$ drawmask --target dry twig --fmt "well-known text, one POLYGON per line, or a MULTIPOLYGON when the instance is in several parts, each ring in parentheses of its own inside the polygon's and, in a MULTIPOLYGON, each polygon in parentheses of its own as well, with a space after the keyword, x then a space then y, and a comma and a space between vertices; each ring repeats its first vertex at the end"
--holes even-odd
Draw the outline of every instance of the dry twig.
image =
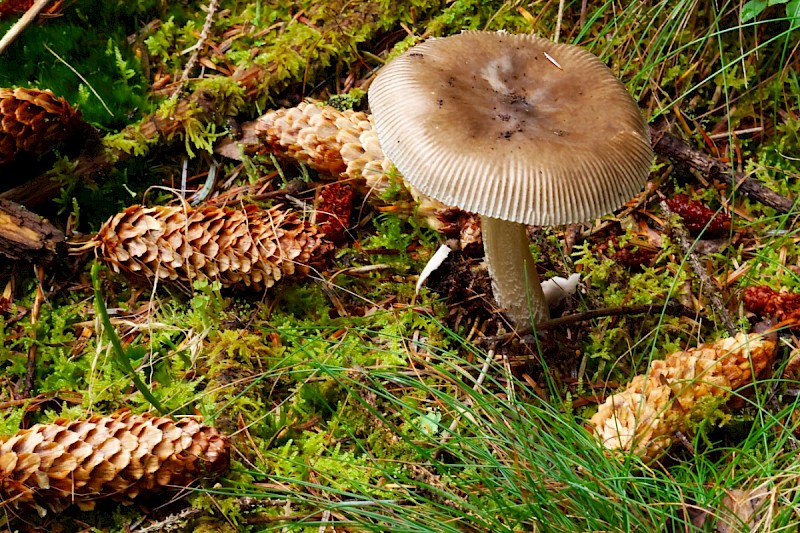
POLYGON ((672 221, 670 228, 671 232, 675 237, 693 271, 700 281, 702 290, 708 300, 709 304, 715 313, 724 323, 729 335, 734 336, 738 330, 730 314, 724 304, 718 292, 719 288, 704 266, 700 262, 693 250, 693 245, 686 230, 682 224, 676 223, 673 212, 670 209, 666 201, 662 200, 660 204, 663 210, 672 221))
POLYGON ((690 168, 698 171, 706 175, 711 179, 719 179, 730 182, 735 190, 738 190, 755 200, 782 213, 787 213, 791 212, 795 202, 766 187, 755 178, 749 177, 740 172, 734 171, 720 161, 692 148, 675 136, 651 126, 650 130, 651 142, 654 150, 657 154, 674 160, 690 168))
POLYGON ((202 29, 197 42, 191 47, 183 51, 182 53, 193 52, 185 67, 181 76, 178 81, 178 85, 175 89, 172 95, 173 100, 179 95, 189 78, 191 72, 198 60, 203 47, 209 36, 218 4, 218 0, 211 0, 207 8, 207 15, 202 29))
POLYGON ((44 293, 43 289, 44 277, 43 267, 35 264, 34 269, 37 279, 37 286, 36 293, 30 316, 32 342, 28 352, 28 356, 26 374, 23 391, 23 397, 30 397, 34 387, 35 374, 36 370, 36 359, 38 343, 37 340, 37 324, 39 317, 41 306, 44 300, 44 293))
POLYGON ((553 328, 565 325, 583 322, 603 317, 642 314, 649 315, 653 313, 662 313, 673 316, 693 316, 696 314, 676 301, 672 300, 666 302, 649 304, 593 309, 573 314, 550 320, 537 324, 537 330, 553 329, 553 328))
POLYGON ((14 260, 35 260, 39 263, 46 264, 56 260, 65 246, 65 237, 63 232, 37 215, 12 202, 0 199, 0 254, 14 260))
POLYGON ((0 53, 1 55, 21 33, 39 14, 50 2, 50 0, 36 0, 34 3, 25 13, 6 33, 0 41, 0 53))

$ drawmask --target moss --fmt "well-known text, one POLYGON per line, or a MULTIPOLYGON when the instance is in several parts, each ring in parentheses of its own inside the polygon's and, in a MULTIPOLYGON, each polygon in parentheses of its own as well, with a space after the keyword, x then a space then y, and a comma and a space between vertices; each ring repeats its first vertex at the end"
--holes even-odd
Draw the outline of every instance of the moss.
MULTIPOLYGON (((686 267, 670 264, 666 266, 645 267, 639 272, 630 272, 610 259, 601 260, 591 252, 588 241, 577 248, 573 256, 577 257, 574 264, 579 265, 583 273, 583 279, 593 287, 604 305, 611 307, 626 304, 648 304, 665 300, 674 296, 688 276, 686 267)), ((674 253, 668 238, 665 235, 662 239, 662 251, 655 263, 662 263, 674 253)))
POLYGON ((29 351, 34 348, 37 362, 35 380, 37 389, 33 392, 53 393, 64 390, 80 390, 85 383, 84 378, 88 369, 88 363, 84 360, 76 357, 72 350, 76 340, 73 329, 73 324, 79 321, 79 314, 84 310, 80 305, 53 307, 46 305, 41 308, 37 322, 33 326, 28 319, 18 322, 12 327, 5 326, 0 332, 4 342, 3 356, 0 361, 6 379, 25 379, 29 351))
POLYGON ((18 409, 12 409, 0 411, 0 435, 14 435, 22 426, 23 421, 26 415, 26 406, 22 406, 18 409))
POLYGON ((148 153, 149 147, 158 144, 158 138, 147 138, 140 134, 137 139, 120 132, 106 135, 103 139, 104 146, 110 150, 117 151, 134 156, 142 156, 148 153))
POLYGON ((358 87, 345 94, 332 95, 327 99, 326 104, 341 111, 352 110, 360 107, 366 96, 366 92, 358 87))
MULTIPOLYGON (((582 273, 582 280, 589 286, 589 297, 595 307, 620 307, 661 303, 673 298, 677 298, 690 276, 687 265, 677 265, 670 262, 674 255, 673 246, 667 237, 663 235, 661 252, 655 261, 656 266, 643 268, 637 272, 632 272, 609 259, 601 259, 591 251, 588 241, 577 247, 574 253, 575 263, 582 273)), ((643 317, 606 317, 594 322, 580 351, 596 362, 589 368, 591 379, 608 379, 606 362, 612 362, 619 372, 616 364, 622 357, 631 358, 630 364, 637 365, 648 362, 651 352, 666 353, 680 346, 681 340, 688 340, 689 331, 679 317, 656 314, 643 317)))
POLYGON ((800 165, 796 159, 787 156, 800 150, 800 119, 791 117, 776 126, 776 136, 768 142, 761 145, 758 150, 757 159, 749 162, 746 171, 748 175, 752 172, 770 188, 783 195, 790 195, 794 185, 792 177, 800 173, 800 165))
MULTIPOLYGON (((444 12, 429 22, 427 28, 430 33, 436 36, 453 34, 461 30, 503 30, 515 33, 529 33, 535 29, 531 27, 531 21, 514 8, 511 3, 497 0, 492 1, 472 0, 454 0, 444 12)), ((537 33, 541 33, 541 28, 537 28, 537 33)))
POLYGON ((315 284, 310 285, 300 284, 287 284, 276 287, 275 296, 276 301, 281 303, 281 315, 305 320, 310 324, 324 324, 330 316, 332 306, 329 299, 319 285, 315 284))
MULTIPOLYGON (((352 397, 358 392, 353 390, 339 412, 334 425, 334 435, 338 438, 347 438, 352 439, 353 446, 357 449, 369 454, 383 462, 402 461, 413 460, 418 451, 406 440, 397 435, 396 428, 385 423, 372 412, 364 406, 363 399, 357 400, 352 397)), ((391 405, 386 405, 386 409, 391 409, 391 405)))
MULTIPOLYGON (((160 2, 153 1, 135 2, 127 4, 90 0, 65 9, 62 17, 48 19, 46 24, 34 25, 16 39, 0 60, 0 86, 6 87, 19 86, 49 89, 80 109, 85 120, 106 129, 119 128, 127 123, 129 114, 147 110, 149 106, 145 93, 148 83, 143 74, 140 62, 127 42, 127 35, 136 32, 138 17, 153 13, 160 2), (14 61, 5 61, 12 56, 14 61)), ((13 21, 0 23, 0 35, 5 33, 13 21)))
POLYGON ((410 269, 424 266, 424 262, 410 252, 413 243, 418 242, 420 236, 431 244, 436 239, 431 232, 415 226, 411 220, 401 218, 393 214, 385 213, 377 216, 372 220, 376 233, 361 241, 361 247, 365 249, 380 250, 386 250, 386 254, 376 253, 372 259, 376 262, 388 264, 400 272, 404 272, 410 269))
POLYGON ((281 350, 276 351, 265 345, 261 337, 246 331, 231 329, 212 336, 204 350, 203 360, 200 364, 203 372, 207 394, 204 410, 216 425, 228 433, 236 433, 241 422, 257 435, 270 435, 275 428, 264 416, 268 411, 270 392, 276 384, 277 378, 267 372, 280 357, 281 350))
MULTIPOLYGON (((130 205, 143 202, 144 193, 157 181, 164 169, 149 158, 133 158, 117 165, 109 172, 95 174, 93 181, 87 183, 77 182, 74 178, 68 177, 64 179, 65 174, 60 174, 64 187, 61 193, 61 206, 70 206, 75 202, 80 208, 82 224, 75 229, 88 233, 95 231, 110 217, 130 205)), ((151 198, 157 193, 153 192, 151 198)), ((65 210, 62 214, 69 213, 65 210)))

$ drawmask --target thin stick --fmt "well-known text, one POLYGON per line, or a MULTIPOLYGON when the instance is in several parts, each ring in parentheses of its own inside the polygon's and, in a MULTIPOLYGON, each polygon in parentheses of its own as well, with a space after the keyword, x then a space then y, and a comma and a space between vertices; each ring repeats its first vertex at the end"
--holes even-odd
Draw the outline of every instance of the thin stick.
POLYGON ((671 232, 676 238, 687 260, 695 274, 700 280, 703 291, 708 300, 710 306, 717 315, 723 322, 731 337, 736 336, 738 329, 717 291, 718 287, 705 268, 700 262, 693 250, 693 246, 683 225, 676 222, 673 213, 670 209, 666 201, 662 200, 660 204, 663 210, 671 220, 671 232))
POLYGON ((589 310, 573 314, 550 320, 537 324, 537 330, 551 329, 557 327, 570 324, 583 322, 604 317, 629 315, 642 314, 649 315, 655 312, 663 312, 668 315, 673 316, 695 316, 694 312, 690 313, 688 309, 680 304, 672 300, 666 301, 668 302, 618 307, 609 307, 589 310))
POLYGON ((31 326, 31 333, 33 340, 28 352, 26 375, 23 392, 23 396, 29 398, 34 388, 34 383, 36 372, 36 359, 38 343, 36 326, 38 321, 41 307, 44 297, 43 285, 44 281, 44 273, 42 265, 35 265, 34 269, 37 279, 37 289, 30 316, 31 326))
POLYGON ((651 126, 650 131, 651 142, 654 150, 659 155, 673 159, 683 165, 700 172, 712 179, 719 179, 729 182, 733 188, 753 199, 782 213, 790 213, 793 209, 795 202, 791 199, 781 195, 765 186, 758 179, 733 170, 727 165, 690 146, 675 136, 651 126))
POLYGON ((181 181, 180 197, 183 201, 186 196, 187 181, 188 175, 188 159, 184 157, 183 162, 181 176, 181 181))
POLYGON ((38 15, 47 5, 51 0, 36 0, 33 4, 7 32, 0 41, 0 53, 1 55, 19 35, 38 15))
POLYGON ((579 25, 582 29, 585 23, 585 22, 588 4, 588 0, 582 0, 579 21, 579 25))
POLYGON ((563 17, 565 0, 559 0, 558 12, 557 17, 555 30, 554 41, 556 43, 560 42, 559 41, 560 34, 563 17))
MULTIPOLYGON (((639 314, 649 315, 655 312, 663 313, 672 316, 683 316, 692 317, 698 314, 673 300, 669 300, 665 302, 649 304, 593 309, 568 315, 536 324, 537 331, 541 331, 572 324, 584 322, 604 317, 634 315, 639 314)), ((507 342, 518 335, 514 332, 502 335, 479 337, 480 345, 490 345, 507 342)), ((536 344, 536 339, 534 335, 530 334, 521 337, 520 341, 524 344, 536 344)))
POLYGON ((54 51, 46 44, 43 44, 44 48, 53 55, 61 62, 66 66, 82 81, 86 84, 86 85, 100 102, 108 113, 113 117, 114 115, 110 109, 94 88, 83 75, 82 75, 73 67, 65 60, 54 51))
POLYGON ((193 52, 185 67, 179 80, 178 85, 172 95, 172 98, 176 98, 178 94, 182 91, 185 84, 188 80, 191 72, 198 60, 202 49, 209 36, 211 28, 217 8, 218 0, 210 0, 207 9, 207 15, 197 43, 191 47, 186 49, 181 53, 193 52))
POLYGON ((151 533, 159 531, 163 531, 185 523, 192 517, 204 511, 199 508, 192 508, 190 507, 175 514, 169 515, 165 518, 157 522, 148 525, 140 529, 135 527, 131 530, 137 533, 151 533))

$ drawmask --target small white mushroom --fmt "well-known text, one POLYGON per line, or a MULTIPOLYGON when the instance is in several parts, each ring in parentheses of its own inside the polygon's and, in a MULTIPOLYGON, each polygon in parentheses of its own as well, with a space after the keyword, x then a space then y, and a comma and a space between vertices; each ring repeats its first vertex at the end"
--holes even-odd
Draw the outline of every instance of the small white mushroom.
POLYGON ((553 308, 560 304, 565 299, 575 293, 581 277, 579 273, 573 273, 567 278, 556 276, 542 282, 541 286, 545 299, 548 304, 549 308, 553 308))

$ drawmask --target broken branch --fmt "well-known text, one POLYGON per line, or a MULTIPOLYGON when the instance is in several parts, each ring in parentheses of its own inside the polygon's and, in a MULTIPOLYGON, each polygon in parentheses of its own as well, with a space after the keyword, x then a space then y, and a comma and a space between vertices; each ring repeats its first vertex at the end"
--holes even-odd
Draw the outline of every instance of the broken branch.
POLYGON ((651 126, 650 130, 651 142, 654 150, 657 154, 674 160, 685 166, 698 171, 713 179, 719 179, 730 182, 733 188, 740 191, 752 199, 757 201, 782 213, 790 213, 795 203, 791 198, 785 197, 770 189, 757 180, 738 171, 734 171, 722 162, 703 153, 691 147, 676 136, 651 126))

